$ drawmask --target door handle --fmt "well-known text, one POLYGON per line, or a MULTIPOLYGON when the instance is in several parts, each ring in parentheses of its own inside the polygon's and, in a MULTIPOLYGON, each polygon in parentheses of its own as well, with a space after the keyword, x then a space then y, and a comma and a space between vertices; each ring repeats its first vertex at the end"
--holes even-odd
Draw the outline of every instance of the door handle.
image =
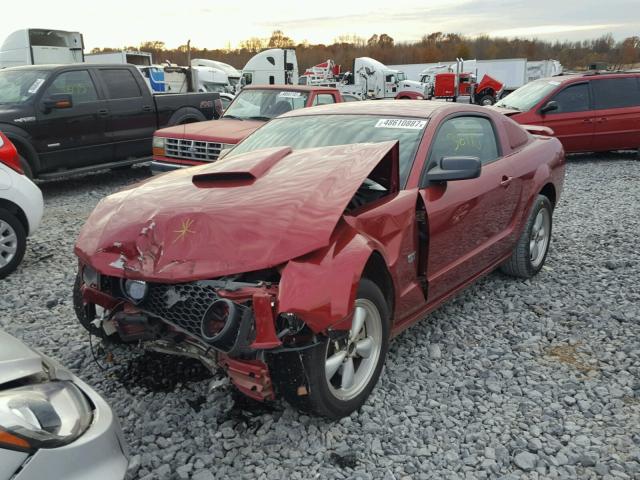
POLYGON ((510 184, 514 177, 503 175, 500 183, 501 186, 506 187, 510 184))
POLYGON ((584 121, 582 122, 587 123, 593 123, 593 119, 591 118, 586 118, 582 120, 584 121))
POLYGON ((152 107, 148 105, 146 105, 142 107, 142 110, 145 112, 150 112, 152 111, 152 107))
POLYGON ((601 117, 596 120, 598 123, 602 123, 607 121, 607 118, 605 117, 601 117))
POLYGON ((99 109, 97 112, 100 117, 104 117, 108 116, 109 112, 107 109, 99 109))

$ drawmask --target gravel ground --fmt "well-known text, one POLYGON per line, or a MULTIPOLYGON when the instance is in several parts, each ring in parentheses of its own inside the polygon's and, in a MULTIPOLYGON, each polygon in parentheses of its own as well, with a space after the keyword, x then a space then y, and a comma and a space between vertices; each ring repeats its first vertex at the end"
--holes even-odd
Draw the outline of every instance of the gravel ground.
POLYGON ((544 270, 531 281, 515 281, 495 272, 393 341, 381 380, 361 412, 334 423, 302 415, 282 403, 260 407, 241 402, 228 390, 207 394, 208 381, 200 366, 124 349, 98 345, 96 355, 105 371, 94 362, 87 335, 76 322, 72 309, 71 291, 76 265, 71 249, 80 226, 102 196, 149 175, 143 168, 41 184, 47 202, 44 224, 32 239, 22 268, 0 284, 0 327, 62 362, 94 386, 109 401, 121 420, 132 454, 130 478, 170 478, 206 480, 216 478, 378 478, 390 479, 517 478, 640 478, 640 249, 639 244, 640 164, 635 154, 613 154, 599 157, 581 156, 569 160, 565 193, 556 212, 552 248, 544 270))

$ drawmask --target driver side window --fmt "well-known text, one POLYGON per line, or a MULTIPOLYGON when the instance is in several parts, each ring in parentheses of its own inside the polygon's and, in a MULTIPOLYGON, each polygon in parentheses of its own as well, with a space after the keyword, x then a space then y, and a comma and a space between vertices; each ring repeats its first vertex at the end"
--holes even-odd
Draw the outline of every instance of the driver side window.
POLYGON ((74 104, 97 101, 98 97, 92 80, 87 70, 80 70, 78 71, 64 72, 58 75, 47 89, 45 97, 56 94, 70 94, 74 104))
POLYGON ((445 120, 441 125, 433 141, 429 161, 429 165, 435 164, 445 157, 452 157, 467 156, 479 158, 483 165, 491 162, 499 157, 498 142, 490 120, 484 117, 472 116, 461 116, 445 120))

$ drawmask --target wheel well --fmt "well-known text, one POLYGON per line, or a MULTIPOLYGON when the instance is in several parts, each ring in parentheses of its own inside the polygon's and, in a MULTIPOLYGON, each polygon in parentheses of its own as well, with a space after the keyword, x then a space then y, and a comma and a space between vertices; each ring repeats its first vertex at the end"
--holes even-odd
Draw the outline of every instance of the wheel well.
POLYGON ((549 183, 544 186, 540 192, 540 195, 543 195, 547 197, 551 203, 553 208, 555 208, 556 204, 556 191, 554 185, 550 183, 549 183))
POLYGON ((15 215, 22 225, 27 233, 28 235, 30 230, 28 221, 26 216, 22 209, 16 204, 5 199, 0 198, 0 208, 8 211, 15 215))
POLYGON ((32 172, 35 173, 37 165, 37 159, 33 151, 24 144, 20 139, 16 139, 15 137, 11 137, 10 139, 14 145, 19 155, 23 157, 27 162, 31 168, 32 172))
POLYGON ((188 118, 183 118, 179 121, 178 125, 180 125, 194 123, 198 122, 199 120, 193 117, 186 117, 188 118))
POLYGON ((395 308, 395 295, 393 281, 386 264, 381 254, 374 251, 368 260, 363 272, 362 276, 374 282, 381 290, 386 300, 389 307, 389 311, 392 316, 395 308))

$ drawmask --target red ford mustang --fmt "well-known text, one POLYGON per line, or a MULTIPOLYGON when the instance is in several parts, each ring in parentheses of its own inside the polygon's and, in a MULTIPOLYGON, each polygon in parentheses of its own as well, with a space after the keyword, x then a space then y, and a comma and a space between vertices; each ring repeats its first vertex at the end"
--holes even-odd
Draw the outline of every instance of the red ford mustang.
POLYGON ((199 357, 211 368, 222 367, 239 390, 258 400, 272 400, 278 393, 300 408, 333 418, 345 416, 361 406, 377 382, 388 348, 389 339, 423 317, 468 284, 498 267, 508 274, 526 278, 535 275, 543 266, 550 242, 553 210, 563 188, 564 152, 557 138, 533 135, 503 115, 477 106, 433 102, 377 101, 339 104, 295 111, 275 119, 248 137, 221 161, 160 176, 101 200, 82 230, 75 248, 80 264, 74 299, 79 320, 90 332, 128 342, 145 341, 148 347, 199 357))

